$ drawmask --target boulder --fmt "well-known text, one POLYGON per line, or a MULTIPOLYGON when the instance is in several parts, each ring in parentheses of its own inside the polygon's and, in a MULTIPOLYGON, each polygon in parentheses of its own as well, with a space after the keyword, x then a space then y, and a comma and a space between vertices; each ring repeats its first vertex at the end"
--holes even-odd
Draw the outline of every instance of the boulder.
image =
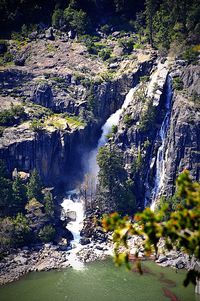
POLYGON ((51 27, 45 31, 45 35, 46 39, 51 40, 53 40, 51 41, 55 40, 53 28, 51 27))
POLYGON ((69 211, 65 212, 65 214, 66 218, 70 219, 72 221, 76 221, 76 212, 74 211, 69 211))
POLYGON ((35 32, 31 32, 28 36, 29 39, 32 40, 36 40, 38 33, 37 31, 33 31, 35 32))
POLYGON ((85 237, 84 237, 80 239, 80 244, 82 245, 86 245, 90 243, 90 239, 85 237))
POLYGON ((17 56, 14 60, 15 65, 18 66, 24 66, 25 64, 26 59, 25 55, 23 55, 19 56, 21 55, 17 56))

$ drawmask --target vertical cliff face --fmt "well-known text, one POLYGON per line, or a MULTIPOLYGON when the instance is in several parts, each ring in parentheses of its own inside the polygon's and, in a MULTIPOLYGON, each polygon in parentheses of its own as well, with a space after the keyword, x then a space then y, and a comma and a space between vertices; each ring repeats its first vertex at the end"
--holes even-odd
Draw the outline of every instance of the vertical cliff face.
POLYGON ((184 96, 175 94, 173 98, 173 104, 171 113, 170 124, 167 134, 164 149, 165 147, 165 154, 164 158, 165 162, 164 167, 164 180, 161 192, 163 194, 170 195, 174 193, 175 189, 174 185, 177 175, 184 169, 188 169, 193 177, 193 179, 198 181, 200 178, 200 168, 199 164, 200 160, 200 143, 199 139, 200 135, 200 109, 198 105, 184 96))
POLYGON ((87 148, 92 142, 92 138, 90 135, 90 128, 78 129, 72 132, 55 130, 53 132, 41 131, 36 133, 23 126, 17 128, 13 128, 8 131, 5 131, 3 138, 3 142, 0 146, 0 156, 7 164, 9 171, 12 172, 14 168, 28 172, 34 168, 37 168, 45 184, 51 185, 69 183, 72 177, 75 176, 72 172, 76 170, 77 174, 76 176, 79 180, 80 173, 81 159, 80 159, 82 152, 85 152, 87 148))
POLYGON ((124 113, 120 121, 118 128, 118 132, 114 138, 114 143, 124 151, 124 165, 134 183, 133 189, 137 200, 137 207, 149 206, 153 202, 155 204, 161 195, 171 196, 175 190, 175 181, 178 175, 184 168, 188 169, 195 180, 199 180, 200 176, 199 168, 200 144, 199 146, 200 125, 199 89, 197 72, 198 74, 200 69, 196 66, 181 68, 176 66, 170 75, 166 65, 165 70, 158 67, 154 74, 154 84, 152 78, 144 84, 143 82, 135 95, 132 102, 124 113), (174 90, 178 75, 178 81, 183 86, 181 91, 174 90), (171 76, 174 79, 170 80, 171 76))
MULTIPOLYGON (((133 71, 106 82, 93 85, 93 94, 95 106, 92 118, 83 126, 72 129, 68 128, 60 130, 58 128, 33 131, 30 126, 30 122, 28 121, 18 126, 12 127, 5 129, 3 135, 0 139, 0 158, 5 160, 10 174, 16 168, 22 171, 28 172, 36 167, 42 178, 43 182, 47 185, 66 186, 70 187, 78 182, 83 174, 84 158, 85 154, 95 147, 99 137, 101 126, 110 115, 120 107, 124 99, 130 88, 134 86, 139 81, 139 77, 149 73, 153 65, 154 57, 138 65, 133 71)), ((31 100, 41 108, 46 107, 51 109, 55 112, 65 112, 80 115, 87 120, 88 110, 88 96, 87 89, 78 82, 74 84, 71 78, 67 87, 75 90, 78 94, 73 94, 73 98, 69 93, 63 96, 62 102, 60 102, 62 91, 58 92, 56 87, 52 84, 40 83, 36 85, 30 81, 30 75, 25 78, 15 70, 13 74, 7 71, 2 74, 4 84, 3 91, 6 92, 7 82, 12 89, 12 81, 13 75, 17 80, 17 73, 22 81, 20 93, 24 96, 28 93, 31 100), (78 98, 78 95, 82 95, 82 98, 78 98)), ((19 80, 16 84, 19 94, 19 80)))

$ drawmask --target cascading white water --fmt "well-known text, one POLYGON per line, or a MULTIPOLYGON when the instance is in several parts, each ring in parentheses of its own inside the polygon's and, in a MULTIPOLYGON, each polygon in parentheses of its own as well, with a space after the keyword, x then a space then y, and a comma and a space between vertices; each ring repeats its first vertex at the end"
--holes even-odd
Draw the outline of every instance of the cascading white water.
MULTIPOLYGON (((62 205, 64 213, 65 214, 70 211, 75 213, 76 219, 69 222, 67 228, 73 235, 74 239, 71 243, 72 245, 72 249, 68 258, 70 263, 73 268, 79 270, 84 267, 83 263, 78 259, 77 254, 83 247, 80 243, 80 232, 82 228, 84 216, 84 212, 83 203, 80 198, 78 189, 72 192, 68 192, 68 197, 63 200, 62 205), (74 194, 73 200, 71 197, 70 194, 74 194)), ((110 132, 113 126, 118 124, 121 115, 124 109, 126 109, 131 101, 132 101, 135 90, 139 87, 137 87, 130 89, 130 90, 126 97, 122 107, 109 117, 106 122, 102 127, 102 134, 98 142, 97 148, 91 152, 87 161, 88 165, 87 171, 93 176, 97 178, 99 168, 96 159, 99 147, 103 146, 107 141, 107 136, 110 132)))
POLYGON ((96 159, 98 151, 98 149, 106 144, 107 140, 107 136, 111 131, 113 126, 114 126, 118 125, 120 118, 121 115, 124 109, 126 109, 131 101, 133 100, 133 96, 136 90, 138 89, 139 85, 135 87, 130 89, 130 90, 126 96, 125 100, 121 108, 119 109, 109 117, 105 123, 102 127, 102 134, 98 142, 97 148, 92 151, 89 156, 87 169, 88 173, 97 178, 98 173, 99 169, 96 159))
MULTIPOLYGON (((72 267, 77 270, 81 270, 84 266, 82 262, 77 258, 77 252, 79 252, 82 248, 80 243, 79 243, 81 236, 80 237, 80 232, 83 226, 84 212, 83 203, 75 193, 75 196, 73 200, 71 194, 68 194, 68 197, 63 199, 62 205, 65 215, 70 212, 75 214, 74 219, 70 221, 67 225, 67 229, 72 233, 74 239, 71 243, 72 247, 72 249, 68 258, 72 267)), ((76 193, 78 192, 77 190, 76 193)))
POLYGON ((170 116, 170 111, 172 95, 172 81, 170 76, 168 76, 167 81, 166 102, 165 106, 167 111, 160 129, 159 133, 160 141, 161 139, 161 144, 159 148, 157 153, 156 164, 156 169, 155 182, 154 187, 152 191, 152 200, 151 209, 154 210, 155 208, 156 200, 162 188, 164 182, 165 172, 165 151, 164 153, 165 140, 169 124, 170 116))

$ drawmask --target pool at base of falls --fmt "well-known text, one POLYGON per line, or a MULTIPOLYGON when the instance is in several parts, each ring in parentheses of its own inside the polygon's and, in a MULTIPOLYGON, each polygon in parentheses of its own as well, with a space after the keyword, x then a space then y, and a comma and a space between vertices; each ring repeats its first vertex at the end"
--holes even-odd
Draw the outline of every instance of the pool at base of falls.
POLYGON ((125 267, 117 268, 111 260, 88 263, 85 268, 80 271, 68 268, 60 271, 36 272, 30 274, 18 281, 4 286, 0 288, 0 301, 14 301, 18 300, 23 301, 62 301, 66 300, 73 301, 153 301, 200 301, 200 295, 195 295, 194 290, 194 286, 190 285, 188 288, 183 287, 183 282, 186 272, 182 270, 176 271, 170 268, 163 268, 150 261, 142 262, 143 271, 143 275, 138 274, 135 270, 131 271, 127 271, 125 267))

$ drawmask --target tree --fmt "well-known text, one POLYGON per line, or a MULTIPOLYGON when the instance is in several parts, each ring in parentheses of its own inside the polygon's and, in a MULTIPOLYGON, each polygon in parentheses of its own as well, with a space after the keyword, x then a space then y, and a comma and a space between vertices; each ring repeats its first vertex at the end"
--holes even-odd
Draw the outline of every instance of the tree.
POLYGON ((155 1, 157 0, 146 0, 145 4, 146 6, 145 12, 146 16, 146 21, 147 27, 149 38, 149 42, 152 47, 153 47, 153 18, 155 11, 155 1))
POLYGON ((82 10, 76 10, 72 8, 69 5, 64 11, 64 15, 65 25, 69 28, 67 29, 72 29, 76 31, 78 34, 82 34, 86 33, 87 30, 89 25, 89 19, 86 13, 82 10))
MULTIPOLYGON (((177 209, 171 213, 168 220, 164 220, 165 213, 168 207, 166 206, 156 212, 151 211, 151 209, 147 208, 141 213, 136 214, 134 217, 134 222, 131 222, 129 217, 121 218, 118 213, 114 213, 111 215, 104 218, 102 223, 105 230, 109 230, 114 231, 113 238, 115 245, 115 261, 119 264, 125 263, 129 267, 128 259, 129 257, 129 250, 127 244, 127 240, 129 236, 140 235, 144 238, 143 245, 147 256, 154 251, 158 255, 158 244, 161 237, 165 239, 165 245, 168 250, 173 248, 184 251, 190 255, 195 257, 200 261, 200 184, 192 182, 187 169, 177 178, 177 196, 181 202, 185 203, 185 208, 181 207, 181 210, 177 209), (126 249, 126 253, 120 253, 119 247, 123 245, 126 249)), ((200 272, 193 270, 189 270, 183 285, 188 285, 189 282, 196 283, 196 277, 200 277, 200 272)), ((138 251, 137 249, 135 256, 137 257, 138 251)), ((140 263, 138 267, 141 272, 140 263)))
POLYGON ((0 197, 0 216, 4 216, 8 214, 9 214, 12 203, 13 196, 12 195, 12 182, 11 180, 7 178, 7 173, 5 164, 1 159, 0 162, 0 192, 1 190, 0 197))
POLYGON ((14 219, 13 217, 14 233, 13 241, 12 243, 15 247, 22 246, 27 243, 31 241, 30 232, 31 231, 30 229, 28 221, 25 216, 21 213, 18 213, 16 217, 14 219))
POLYGON ((20 176, 18 174, 17 176, 13 182, 12 185, 13 203, 13 209, 16 213, 19 212, 23 212, 25 208, 25 204, 27 203, 27 190, 26 186, 23 182, 20 176))
POLYGON ((141 44, 141 38, 144 32, 144 13, 142 12, 138 12, 140 13, 136 13, 136 19, 134 23, 134 27, 139 36, 139 40, 141 44))
POLYGON ((123 213, 127 213, 131 211, 133 212, 135 208, 135 197, 133 193, 133 182, 129 178, 127 172, 123 166, 123 155, 122 151, 111 142, 105 146, 100 148, 97 158, 97 161, 100 169, 98 174, 99 184, 98 188, 100 196, 102 203, 102 198, 104 194, 105 202, 109 203, 110 210, 116 208, 123 213))
POLYGON ((86 210, 90 207, 92 206, 92 202, 93 202, 96 190, 96 180, 95 176, 94 176, 90 174, 86 174, 83 182, 80 186, 80 189, 79 187, 81 197, 83 197, 85 209, 86 210))
POLYGON ((59 9, 55 9, 57 10, 54 10, 52 17, 52 24, 55 28, 59 28, 63 26, 64 21, 63 10, 59 9))
POLYGON ((30 177, 29 183, 27 185, 27 196, 29 200, 35 198, 39 200, 43 197, 42 196, 41 192, 42 186, 39 174, 36 169, 33 169, 33 170, 30 177))
POLYGON ((41 241, 44 242, 48 242, 53 240, 55 236, 55 230, 53 226, 51 225, 47 225, 45 226, 41 229, 40 230, 38 235, 41 241))
POLYGON ((52 193, 49 191, 48 190, 46 194, 45 192, 44 201, 44 208, 46 215, 52 218, 54 217, 54 212, 55 208, 54 204, 53 197, 52 193))

